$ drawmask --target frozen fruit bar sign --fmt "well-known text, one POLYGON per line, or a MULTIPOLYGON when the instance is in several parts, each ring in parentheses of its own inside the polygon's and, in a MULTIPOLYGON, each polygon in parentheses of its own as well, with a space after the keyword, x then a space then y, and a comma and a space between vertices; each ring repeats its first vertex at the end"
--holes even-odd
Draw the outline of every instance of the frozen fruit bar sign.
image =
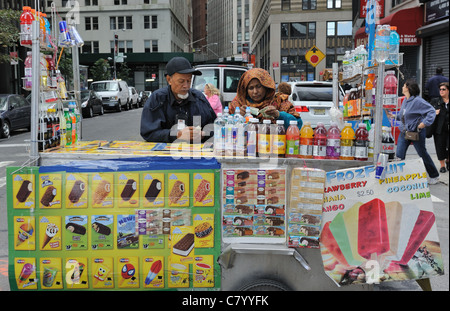
POLYGON ((443 274, 443 265, 435 218, 425 168, 421 159, 389 163, 385 180, 376 179, 374 166, 347 169, 328 172, 325 185, 322 232, 320 239, 321 252, 326 273, 339 285, 374 283, 389 281, 426 278, 443 274))

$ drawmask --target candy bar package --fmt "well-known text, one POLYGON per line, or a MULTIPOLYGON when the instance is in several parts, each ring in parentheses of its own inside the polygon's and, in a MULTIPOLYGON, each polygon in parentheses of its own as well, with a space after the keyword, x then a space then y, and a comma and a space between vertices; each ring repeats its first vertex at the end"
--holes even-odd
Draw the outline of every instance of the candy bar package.
POLYGON ((222 203, 222 228, 223 242, 228 243, 284 243, 286 238, 286 169, 239 169, 227 168, 223 170, 222 203))
POLYGON ((290 201, 288 215, 288 236, 287 243, 289 247, 319 248, 319 240, 322 216, 322 206, 324 193, 325 179, 325 171, 313 168, 293 168, 291 176, 290 201))
POLYGON ((370 166, 327 172, 324 198, 320 247, 326 274, 339 285, 363 283, 377 283, 389 281, 428 278, 444 274, 442 257, 434 212, 425 169, 422 159, 388 163, 385 179, 375 179, 375 166, 370 166))

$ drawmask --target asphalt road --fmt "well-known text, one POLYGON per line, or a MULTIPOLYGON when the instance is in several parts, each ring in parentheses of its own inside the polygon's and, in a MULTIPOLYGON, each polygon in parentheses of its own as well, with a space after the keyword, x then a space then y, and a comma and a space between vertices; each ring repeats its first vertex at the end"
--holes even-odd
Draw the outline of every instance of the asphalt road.
MULTIPOLYGON (((31 133, 24 131, 15 131, 9 139, 0 139, 0 291, 9 291, 9 286, 7 266, 8 262, 8 234, 6 200, 6 167, 24 165, 29 159, 28 147, 31 133)), ((97 116, 91 119, 83 119, 82 138, 87 141, 96 140, 120 140, 143 141, 139 133, 140 119, 142 108, 127 111, 123 111, 119 113, 109 112, 102 116, 97 116)), ((433 291, 449 291, 449 280, 448 276, 449 264, 449 173, 442 174, 439 184, 430 186, 435 214, 437 219, 437 225, 444 263, 445 276, 430 278, 433 291)), ((390 282, 375 286, 373 290, 386 291, 420 291, 421 289, 415 281, 405 281, 403 282, 390 282)), ((433 159, 438 164, 432 139, 427 139, 427 147, 433 159)), ((414 158, 418 156, 412 146, 408 151, 407 158, 414 158)))

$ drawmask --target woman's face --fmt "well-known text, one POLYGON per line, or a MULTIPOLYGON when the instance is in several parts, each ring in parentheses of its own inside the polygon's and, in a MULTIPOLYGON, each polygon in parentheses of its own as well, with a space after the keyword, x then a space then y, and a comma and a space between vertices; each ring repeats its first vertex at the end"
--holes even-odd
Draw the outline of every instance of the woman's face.
POLYGON ((406 85, 405 83, 402 88, 402 94, 405 95, 409 94, 409 90, 406 85))
POLYGON ((444 98, 448 98, 449 96, 449 90, 444 86, 440 86, 439 91, 440 89, 440 96, 444 98))
POLYGON ((247 90, 248 95, 254 102, 258 103, 264 100, 266 94, 266 90, 264 86, 262 85, 258 79, 252 79, 248 85, 247 90))
POLYGON ((210 96, 210 92, 209 88, 205 85, 204 90, 204 92, 206 96, 210 96))

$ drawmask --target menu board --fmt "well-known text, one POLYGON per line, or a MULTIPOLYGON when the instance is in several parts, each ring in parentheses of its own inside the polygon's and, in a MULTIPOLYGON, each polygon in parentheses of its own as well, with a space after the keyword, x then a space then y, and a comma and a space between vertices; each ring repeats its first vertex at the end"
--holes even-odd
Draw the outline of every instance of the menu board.
POLYGON ((224 243, 285 243, 286 239, 286 169, 239 169, 227 168, 222 170, 222 234, 224 243))
POLYGON ((217 259, 220 254, 220 202, 220 165, 214 160, 195 160, 183 162, 162 163, 170 159, 159 159, 144 165, 140 162, 116 161, 114 169, 108 169, 94 163, 53 167, 7 167, 7 190, 9 241, 9 273, 11 290, 97 290, 126 290, 195 288, 212 289, 220 288, 221 278, 217 259))

